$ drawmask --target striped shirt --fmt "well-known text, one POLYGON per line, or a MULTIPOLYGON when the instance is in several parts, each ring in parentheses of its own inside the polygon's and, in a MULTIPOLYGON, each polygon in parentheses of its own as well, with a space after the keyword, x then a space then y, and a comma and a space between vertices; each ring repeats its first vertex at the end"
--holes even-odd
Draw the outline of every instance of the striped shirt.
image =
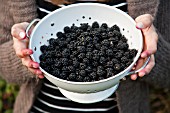
MULTIPOLYGON (((63 96, 60 92, 57 86, 56 86, 50 82, 45 78, 41 89, 34 103, 30 112, 31 113, 118 113, 118 109, 117 104, 116 97, 115 93, 106 99, 100 102, 88 104, 83 104, 74 102, 63 96)), ((42 0, 37 0, 37 3, 38 7, 37 11, 39 15, 39 18, 42 18, 51 12, 57 9, 58 8, 65 6, 63 5, 57 6, 50 3, 46 1, 42 0)), ((122 2, 117 2, 107 3, 105 4, 111 5, 114 7, 116 7, 126 12, 127 12, 127 4, 125 0, 120 1, 122 2)), ((86 1, 84 0, 82 0, 75 3, 81 3, 86 1)), ((94 0, 90 0, 87 2, 97 2, 94 0)))

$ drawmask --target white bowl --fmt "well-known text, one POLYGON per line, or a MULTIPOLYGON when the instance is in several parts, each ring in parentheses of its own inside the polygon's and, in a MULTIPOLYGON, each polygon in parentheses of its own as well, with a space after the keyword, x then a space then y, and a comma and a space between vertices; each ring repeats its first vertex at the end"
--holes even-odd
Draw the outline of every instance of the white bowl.
POLYGON ((133 49, 131 48, 139 50, 131 65, 121 72, 116 75, 106 79, 98 81, 90 82, 74 82, 61 79, 54 76, 48 73, 44 70, 41 67, 40 69, 45 75, 46 78, 61 89, 66 90, 67 93, 72 92, 80 94, 85 94, 101 92, 103 91, 103 95, 106 94, 103 90, 111 89, 109 88, 116 90, 116 88, 111 88, 119 84, 120 79, 127 75, 126 74, 130 72, 130 71, 138 59, 141 53, 143 46, 143 38, 140 30, 136 29, 135 24, 135 22, 129 15, 122 11, 114 7, 102 4, 94 3, 81 3, 79 4, 75 4, 64 7, 56 10, 49 14, 37 23, 37 24, 34 28, 30 36, 30 39, 29 48, 33 49, 34 53, 31 56, 32 59, 37 62, 40 62, 39 57, 41 55, 40 46, 45 45, 43 44, 48 45, 48 40, 54 36, 50 36, 55 34, 59 31, 63 31, 63 27, 66 26, 70 26, 74 23, 77 27, 78 26, 82 23, 88 23, 91 25, 96 20, 99 24, 103 23, 107 23, 109 27, 114 26, 112 25, 116 24, 120 27, 121 33, 128 39, 129 49, 133 49))

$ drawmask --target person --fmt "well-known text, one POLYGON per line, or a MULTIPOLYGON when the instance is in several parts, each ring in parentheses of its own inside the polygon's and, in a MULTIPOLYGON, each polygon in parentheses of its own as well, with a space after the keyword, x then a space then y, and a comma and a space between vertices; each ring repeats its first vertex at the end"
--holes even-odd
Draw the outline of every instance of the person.
MULTIPOLYGON (((131 79, 127 78, 127 80, 122 82, 116 92, 116 103, 113 98, 109 97, 113 101, 105 102, 103 101, 97 105, 95 104, 84 106, 86 105, 78 104, 65 99, 67 98, 59 97, 62 95, 56 93, 52 95, 52 92, 48 91, 46 90, 50 88, 57 89, 52 84, 45 80, 40 79, 44 77, 43 73, 39 70, 39 64, 31 60, 29 56, 33 51, 27 48, 29 41, 26 37, 25 33, 25 29, 31 20, 38 17, 37 13, 38 12, 41 19, 48 10, 44 9, 40 7, 44 2, 46 6, 50 5, 49 10, 53 10, 60 6, 53 5, 51 4, 67 3, 69 2, 58 2, 54 0, 49 1, 45 1, 37 0, 37 3, 33 0, 26 1, 22 0, 16 0, 10 1, 6 0, 8 1, 3 1, 1 9, 2 13, 0 20, 3 24, 0 28, 0 43, 1 41, 0 50, 0 63, 1 61, 0 71, 3 78, 10 82, 14 82, 20 85, 20 90, 15 103, 14 109, 14 113, 23 113, 34 112, 50 112, 45 110, 52 110, 51 112, 59 112, 59 113, 66 112, 70 113, 75 112, 107 112, 134 113, 148 113, 150 112, 148 96, 149 92, 148 88, 148 84, 160 85, 164 87, 169 87, 170 83, 168 80, 169 71, 169 67, 166 67, 169 60, 166 55, 169 55, 169 42, 165 41, 166 39, 159 35, 158 47, 158 52, 156 52, 157 48, 157 43, 158 37, 155 29, 153 24, 154 18, 158 18, 156 14, 157 13, 159 1, 157 0, 127 0, 128 14, 133 17, 136 21, 137 28, 141 30, 143 34, 145 42, 145 46, 140 58, 139 63, 136 68, 138 68, 145 58, 151 55, 151 59, 148 65, 141 71, 137 74, 131 75, 131 79), (155 62, 158 64, 154 67, 155 63, 154 56, 155 51, 156 53, 155 58, 163 62, 155 62), (59 102, 57 103, 46 103, 46 101, 51 102, 55 99, 59 102), (11 40, 10 29, 14 40, 11 40), (115 110, 118 106, 118 111, 115 110), (39 7, 37 11, 37 4, 39 7), (45 98, 45 101, 41 100, 45 98), (48 94, 44 92, 47 91, 48 94), (54 104, 56 106, 51 106, 54 104), (98 107, 103 107, 102 109, 98 107), (15 54, 17 54, 17 58, 15 54), (113 107, 116 105, 117 107, 113 107), (144 77, 142 76, 147 75, 144 77), (54 97, 51 99, 49 98, 54 97)), ((122 0, 115 1, 118 3, 122 2, 122 0)))

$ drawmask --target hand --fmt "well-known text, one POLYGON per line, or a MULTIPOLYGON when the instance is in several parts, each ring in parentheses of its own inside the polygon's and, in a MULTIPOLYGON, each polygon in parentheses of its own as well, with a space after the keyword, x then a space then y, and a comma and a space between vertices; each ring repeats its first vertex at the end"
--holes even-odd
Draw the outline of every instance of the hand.
POLYGON ((25 30, 29 23, 25 22, 17 24, 16 24, 12 26, 11 33, 13 37, 14 45, 13 43, 13 47, 15 50, 16 54, 20 59, 21 57, 21 60, 23 64, 24 65, 34 74, 38 76, 40 78, 44 78, 44 76, 42 72, 41 72, 39 68, 39 64, 38 63, 31 60, 30 55, 34 53, 33 52, 31 49, 28 49, 29 40, 26 36, 25 30))
POLYGON ((136 80, 138 76, 141 77, 142 77, 147 74, 151 71, 155 64, 154 54, 157 50, 157 48, 158 34, 156 32, 155 28, 153 24, 153 17, 149 14, 145 14, 140 16, 135 19, 136 23, 136 28, 140 29, 142 32, 144 40, 144 45, 143 52, 142 52, 140 57, 135 67, 135 69, 137 69, 141 67, 145 61, 145 59, 149 56, 151 56, 151 58, 147 66, 142 70, 136 74, 131 75, 131 79, 134 80, 136 80))

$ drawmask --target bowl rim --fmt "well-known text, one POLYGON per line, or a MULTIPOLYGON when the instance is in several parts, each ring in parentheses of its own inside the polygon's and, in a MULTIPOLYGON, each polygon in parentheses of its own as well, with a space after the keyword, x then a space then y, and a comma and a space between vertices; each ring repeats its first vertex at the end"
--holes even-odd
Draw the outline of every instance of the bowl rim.
MULTIPOLYGON (((97 84, 103 82, 109 81, 115 78, 128 72, 134 65, 137 61, 140 56, 141 53, 143 48, 143 37, 141 31, 141 30, 138 31, 139 37, 137 38, 142 38, 141 46, 142 44, 141 48, 139 48, 137 53, 135 57, 134 58, 133 62, 125 69, 117 74, 111 77, 97 81, 89 82, 79 82, 69 81, 62 79, 59 78, 54 76, 47 72, 43 69, 40 66, 40 69, 45 75, 46 76, 52 77, 51 78, 59 81, 62 82, 69 84, 82 85, 86 85, 97 84)), ((126 17, 128 19, 135 25, 135 22, 133 18, 126 13, 119 9, 115 7, 104 4, 98 3, 75 3, 77 4, 73 4, 59 8, 60 9, 55 10, 47 15, 38 22, 34 28, 30 36, 30 41, 31 42, 33 35, 36 30, 41 23, 42 23, 48 18, 52 15, 63 10, 66 10, 73 7, 86 6, 96 6, 108 8, 118 12, 119 13, 120 13, 126 17)), ((35 61, 34 57, 35 56, 31 55, 31 58, 35 61)), ((32 44, 30 43, 29 42, 29 48, 31 48, 32 44)))

